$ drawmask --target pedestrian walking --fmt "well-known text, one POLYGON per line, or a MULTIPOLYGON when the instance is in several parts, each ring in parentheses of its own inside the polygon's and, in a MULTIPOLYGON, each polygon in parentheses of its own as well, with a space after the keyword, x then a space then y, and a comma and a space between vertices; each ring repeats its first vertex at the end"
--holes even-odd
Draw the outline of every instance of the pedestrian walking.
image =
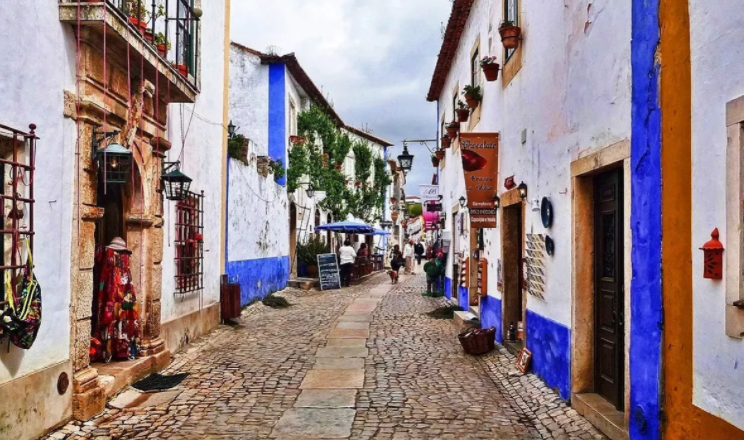
POLYGON ((346 287, 350 286, 351 271, 355 262, 357 256, 356 252, 352 246, 350 240, 347 239, 339 250, 340 274, 342 287, 346 287))
POLYGON ((392 282, 394 284, 398 282, 400 268, 404 265, 404 261, 403 256, 398 245, 395 245, 391 253, 390 261, 391 269, 392 269, 389 274, 392 282))
POLYGON ((413 267, 414 257, 414 244, 413 239, 409 239, 404 248, 403 252, 403 256, 405 259, 405 274, 415 274, 413 267))
POLYGON ((423 245, 420 241, 417 241, 414 247, 414 251, 416 259, 417 267, 421 265, 422 259, 426 251, 423 245))

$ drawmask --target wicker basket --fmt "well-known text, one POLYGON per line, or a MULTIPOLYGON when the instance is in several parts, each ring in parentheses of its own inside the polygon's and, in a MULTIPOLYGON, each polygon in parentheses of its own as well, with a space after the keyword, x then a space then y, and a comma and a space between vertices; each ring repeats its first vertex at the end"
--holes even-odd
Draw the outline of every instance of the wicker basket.
POLYGON ((483 355, 495 349, 495 326, 488 329, 469 329, 462 332, 458 336, 459 341, 466 353, 472 355, 483 355))

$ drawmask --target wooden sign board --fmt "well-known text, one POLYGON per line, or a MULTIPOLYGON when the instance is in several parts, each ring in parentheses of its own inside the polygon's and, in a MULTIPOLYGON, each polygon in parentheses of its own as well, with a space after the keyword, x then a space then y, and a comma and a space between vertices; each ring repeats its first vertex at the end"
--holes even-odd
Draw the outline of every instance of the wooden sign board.
POLYGON ((331 253, 332 254, 321 254, 317 255, 318 269, 321 290, 341 289, 340 276, 339 268, 336 255, 331 253))
POLYGON ((477 282, 477 292, 480 297, 486 297, 488 293, 488 260, 484 258, 479 261, 478 265, 477 282))

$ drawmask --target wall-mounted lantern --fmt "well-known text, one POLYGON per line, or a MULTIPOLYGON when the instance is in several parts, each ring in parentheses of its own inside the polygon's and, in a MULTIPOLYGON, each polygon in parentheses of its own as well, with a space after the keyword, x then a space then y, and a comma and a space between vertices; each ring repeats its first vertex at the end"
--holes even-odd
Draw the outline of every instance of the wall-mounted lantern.
POLYGON ((228 137, 231 139, 235 136, 237 128, 233 123, 231 119, 228 125, 228 137))
POLYGON ((523 182, 521 182, 517 188, 520 197, 523 201, 526 200, 528 194, 528 190, 527 185, 523 182))
POLYGON ((393 225, 393 222, 386 220, 380 222, 381 227, 385 229, 385 230, 389 230, 393 225))
POLYGON ((709 241, 700 249, 704 251, 704 278, 718 280, 722 279, 722 273, 723 263, 722 256, 724 249, 723 245, 719 240, 719 232, 716 227, 711 234, 711 240, 709 241))
POLYGON ((459 200, 459 203, 461 208, 465 208, 466 206, 467 201, 465 197, 463 196, 461 196, 459 200))
POLYGON ((166 199, 174 201, 181 201, 187 198, 192 179, 180 171, 180 162, 163 162, 163 166, 161 174, 161 180, 166 199))
POLYGON ((500 198, 498 195, 494 195, 493 200, 493 205, 495 210, 501 209, 500 208, 500 198))
POLYGON ((132 157, 132 152, 118 143, 110 141, 104 149, 99 147, 105 140, 110 139, 119 134, 117 130, 109 132, 93 130, 93 131, 92 150, 94 157, 98 162, 99 171, 105 179, 105 183, 109 185, 125 184, 131 178, 130 173, 132 157))

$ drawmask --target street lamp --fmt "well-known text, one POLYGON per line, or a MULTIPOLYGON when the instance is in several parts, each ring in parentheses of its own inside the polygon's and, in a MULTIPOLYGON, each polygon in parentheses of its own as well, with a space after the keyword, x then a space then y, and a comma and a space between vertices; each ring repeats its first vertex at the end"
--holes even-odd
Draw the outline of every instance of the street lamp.
POLYGON ((412 164, 414 156, 409 153, 406 143, 404 141, 403 151, 398 157, 399 164, 401 169, 406 173, 410 171, 412 167, 412 164))
POLYGON ((461 208, 465 208, 466 206, 466 202, 467 202, 465 197, 463 196, 461 196, 459 200, 459 203, 461 208))
POLYGON ((227 128, 228 130, 228 134, 229 138, 233 138, 235 135, 237 127, 233 124, 232 120, 230 120, 230 121, 227 128))
POLYGON ((523 201, 526 200, 527 196, 527 185, 523 182, 521 182, 517 189, 520 197, 523 201))
POLYGON ((315 190, 313 186, 311 184, 306 190, 306 192, 309 198, 313 199, 315 195, 315 190))
POLYGON ((180 162, 163 162, 163 166, 161 174, 161 180, 163 189, 165 193, 166 199, 176 201, 181 201, 187 198, 192 179, 180 171, 180 162))
POLYGON ((493 199, 493 203, 495 210, 498 210, 500 207, 500 198, 498 195, 494 195, 493 199))

